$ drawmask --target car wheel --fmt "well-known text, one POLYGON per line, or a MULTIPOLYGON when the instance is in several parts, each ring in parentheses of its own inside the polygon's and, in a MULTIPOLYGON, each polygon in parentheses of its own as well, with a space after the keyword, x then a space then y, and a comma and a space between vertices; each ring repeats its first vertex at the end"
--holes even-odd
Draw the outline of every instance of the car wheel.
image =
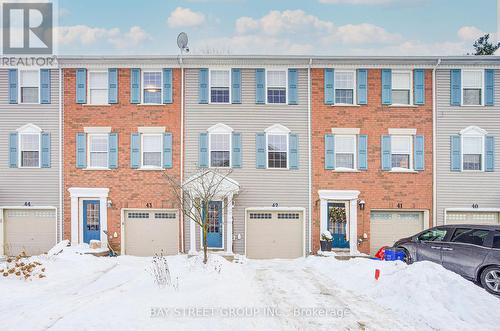
POLYGON ((500 266, 490 266, 492 267, 488 267, 482 271, 481 276, 481 284, 485 290, 486 289, 489 292, 496 295, 500 295, 500 266))
POLYGON ((414 261, 411 255, 407 249, 400 247, 397 248, 401 250, 405 253, 405 255, 403 261, 404 262, 409 265, 413 263, 414 261))

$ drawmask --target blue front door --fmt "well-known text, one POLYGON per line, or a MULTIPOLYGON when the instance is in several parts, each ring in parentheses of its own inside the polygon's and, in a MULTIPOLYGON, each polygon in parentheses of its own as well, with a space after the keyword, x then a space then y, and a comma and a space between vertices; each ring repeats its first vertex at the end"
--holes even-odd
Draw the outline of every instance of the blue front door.
POLYGON ((329 202, 327 207, 327 211, 328 229, 332 235, 332 248, 349 248, 349 243, 346 239, 346 234, 347 214, 346 207, 347 203, 343 202, 329 202))
POLYGON ((89 243, 91 239, 92 240, 100 240, 100 200, 83 200, 83 239, 85 243, 89 243))
POLYGON ((208 208, 208 217, 205 219, 208 223, 207 246, 211 248, 222 248, 222 201, 210 201, 208 208))

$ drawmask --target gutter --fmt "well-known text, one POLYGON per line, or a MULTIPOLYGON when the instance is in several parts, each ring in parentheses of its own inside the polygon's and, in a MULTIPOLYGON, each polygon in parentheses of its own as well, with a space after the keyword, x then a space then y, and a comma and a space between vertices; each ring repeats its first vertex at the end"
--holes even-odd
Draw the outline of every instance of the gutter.
MULTIPOLYGON (((181 123, 180 127, 181 129, 180 150, 181 148, 180 155, 180 182, 182 186, 183 181, 184 159, 184 151, 183 147, 184 141, 184 71, 182 55, 182 50, 179 58, 179 62, 181 70, 181 123)), ((180 224, 181 246, 181 252, 184 252, 185 248, 184 229, 184 215, 181 209, 180 216, 180 224)), ((183 206, 180 207, 183 208, 183 206)))
POLYGON ((436 89, 437 91, 436 82, 436 71, 437 67, 441 64, 441 58, 438 58, 435 66, 433 67, 432 74, 433 84, 432 82, 433 104, 433 123, 432 136, 433 146, 432 150, 433 152, 432 156, 433 162, 433 190, 432 213, 432 226, 437 226, 437 171, 436 164, 437 166, 436 153, 436 145, 437 137, 436 139, 437 131, 437 102, 436 89))
POLYGON ((58 216, 60 224, 59 225, 60 234, 56 241, 57 242, 64 240, 64 233, 63 204, 63 139, 64 135, 63 130, 63 99, 62 90, 63 72, 60 66, 59 69, 59 82, 58 86, 59 110, 59 121, 58 125, 59 129, 58 145, 59 155, 59 189, 59 214, 58 216))
POLYGON ((310 57, 308 67, 308 192, 309 208, 308 219, 309 223, 308 225, 309 229, 308 244, 308 254, 311 254, 312 247, 311 243, 312 239, 312 161, 311 157, 312 153, 311 150, 312 146, 311 141, 312 137, 311 126, 311 67, 314 60, 310 57))

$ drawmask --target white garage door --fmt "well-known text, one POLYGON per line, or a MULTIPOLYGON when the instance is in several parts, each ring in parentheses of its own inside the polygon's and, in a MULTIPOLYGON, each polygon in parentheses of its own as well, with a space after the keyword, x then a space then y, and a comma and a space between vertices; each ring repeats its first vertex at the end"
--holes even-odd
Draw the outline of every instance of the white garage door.
POLYGON ((125 246, 124 253, 128 255, 143 256, 152 256, 156 254, 173 255, 179 253, 179 224, 177 211, 173 210, 130 210, 125 212, 125 246))
POLYGON ((246 220, 246 254, 248 258, 260 259, 283 258, 296 258, 304 255, 304 216, 302 211, 247 211, 246 220))
POLYGON ((447 212, 446 217, 446 224, 469 224, 492 225, 500 225, 499 217, 499 213, 491 212, 447 212))
POLYGON ((38 255, 46 252, 56 244, 56 214, 55 210, 17 209, 6 209, 4 212, 4 222, 5 254, 9 256, 15 256, 24 251, 28 255, 38 255))
POLYGON ((400 239, 411 236, 425 229, 424 218, 424 212, 419 212, 372 211, 370 217, 370 231, 371 235, 370 242, 370 250, 371 254, 375 253, 383 246, 392 246, 394 242, 400 239))

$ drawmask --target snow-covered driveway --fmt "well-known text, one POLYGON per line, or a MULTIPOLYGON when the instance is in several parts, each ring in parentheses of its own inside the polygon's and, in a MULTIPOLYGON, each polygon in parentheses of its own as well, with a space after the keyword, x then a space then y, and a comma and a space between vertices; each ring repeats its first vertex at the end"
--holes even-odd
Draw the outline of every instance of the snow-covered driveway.
POLYGON ((500 324, 500 300, 471 283, 437 265, 426 262, 408 266, 401 263, 383 262, 361 259, 339 261, 332 257, 313 257, 288 261, 281 260, 263 261, 250 260, 243 264, 230 263, 218 256, 213 256, 207 266, 202 265, 200 257, 172 256, 168 260, 174 283, 178 283, 178 289, 159 289, 145 270, 150 266, 151 259, 124 256, 116 258, 101 258, 79 255, 69 250, 53 258, 38 257, 46 268, 47 278, 27 282, 9 277, 0 279, 0 330, 142 330, 146 329, 201 330, 314 330, 332 329, 369 330, 463 330, 470 329, 495 330, 500 324), (381 269, 381 278, 376 282, 373 277, 375 268, 381 269))

